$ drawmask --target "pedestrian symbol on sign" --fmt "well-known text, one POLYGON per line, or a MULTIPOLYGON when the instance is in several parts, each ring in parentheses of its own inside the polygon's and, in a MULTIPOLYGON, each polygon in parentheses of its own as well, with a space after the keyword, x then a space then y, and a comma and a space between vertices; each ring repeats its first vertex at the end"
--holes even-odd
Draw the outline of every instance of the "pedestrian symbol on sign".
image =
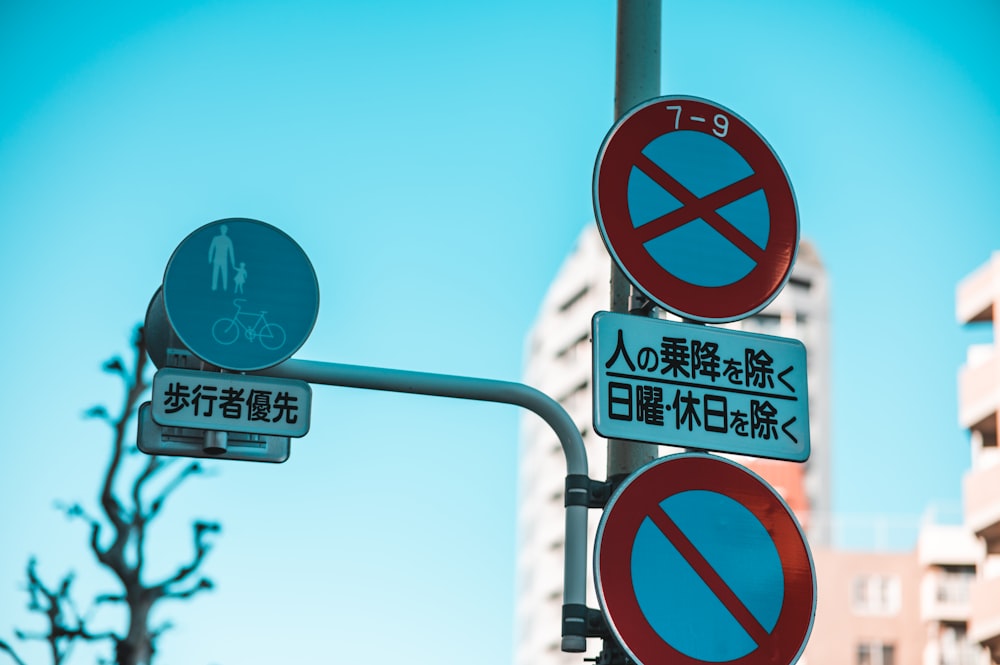
POLYGON ((219 280, 221 276, 222 290, 228 290, 228 270, 230 266, 235 269, 235 255, 233 243, 227 234, 229 226, 222 224, 218 235, 213 238, 209 247, 209 262, 213 265, 212 272, 212 291, 217 290, 219 280))
POLYGON ((278 229, 259 221, 240 218, 230 218, 205 225, 188 236, 177 248, 169 261, 164 277, 163 298, 166 315, 179 340, 196 356, 217 367, 240 371, 250 371, 270 367, 287 359, 304 343, 314 324, 318 307, 318 285, 310 261, 294 241, 278 229))

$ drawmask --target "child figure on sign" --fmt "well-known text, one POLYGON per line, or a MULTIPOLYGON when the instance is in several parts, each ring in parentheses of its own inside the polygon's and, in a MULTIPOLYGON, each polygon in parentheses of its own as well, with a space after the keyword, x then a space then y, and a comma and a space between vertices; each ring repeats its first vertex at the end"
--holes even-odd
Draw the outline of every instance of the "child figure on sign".
POLYGON ((241 262, 235 273, 234 280, 234 293, 243 293, 243 288, 246 280, 247 270, 245 266, 245 262, 241 262))

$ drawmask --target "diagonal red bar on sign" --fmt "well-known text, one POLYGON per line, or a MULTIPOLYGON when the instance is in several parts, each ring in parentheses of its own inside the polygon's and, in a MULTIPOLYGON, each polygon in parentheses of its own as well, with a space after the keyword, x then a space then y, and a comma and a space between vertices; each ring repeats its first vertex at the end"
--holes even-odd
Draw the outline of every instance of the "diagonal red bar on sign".
POLYGON ((653 510, 649 516, 657 527, 707 585, 759 647, 764 648, 770 640, 770 634, 761 624, 670 517, 662 510, 653 510))
POLYGON ((761 189, 762 185, 756 173, 737 181, 701 198, 697 197, 672 176, 647 157, 640 153, 636 158, 636 167, 678 200, 684 207, 639 226, 636 230, 636 238, 643 243, 660 236, 698 218, 702 219, 754 261, 760 263, 764 254, 760 247, 718 213, 718 209, 761 189))

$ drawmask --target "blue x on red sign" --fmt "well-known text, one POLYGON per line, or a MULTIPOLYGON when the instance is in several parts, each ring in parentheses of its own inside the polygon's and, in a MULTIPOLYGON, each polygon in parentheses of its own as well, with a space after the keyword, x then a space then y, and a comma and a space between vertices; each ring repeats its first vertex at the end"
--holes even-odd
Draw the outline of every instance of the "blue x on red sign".
POLYGON ((796 203, 789 179, 777 156, 760 134, 737 114, 712 102, 692 97, 674 96, 650 100, 623 116, 604 139, 594 171, 593 195, 597 222, 611 256, 632 283, 656 303, 683 317, 705 322, 722 322, 740 319, 762 310, 777 294, 788 279, 797 249, 799 227, 796 203))

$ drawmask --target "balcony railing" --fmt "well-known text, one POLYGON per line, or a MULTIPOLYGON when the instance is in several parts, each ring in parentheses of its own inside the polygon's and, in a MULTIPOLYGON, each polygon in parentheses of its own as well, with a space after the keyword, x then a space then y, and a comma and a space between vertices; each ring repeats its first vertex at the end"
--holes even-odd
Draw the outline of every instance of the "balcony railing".
POLYGON ((1000 253, 994 253, 988 262, 979 268, 960 282, 957 289, 956 308, 956 314, 959 321, 963 323, 974 321, 986 321, 991 319, 995 296, 995 282, 1000 279, 1000 253))
POLYGON ((1000 405, 1000 357, 995 348, 991 348, 987 357, 972 365, 963 365, 959 375, 959 419, 962 427, 971 428, 995 413, 1000 405))
POLYGON ((967 621, 970 613, 969 593, 973 575, 931 574, 924 579, 921 590, 921 615, 923 620, 946 621, 967 621))
POLYGON ((974 581, 970 590, 970 604, 971 608, 968 632, 970 640, 986 645, 1000 645, 1000 577, 993 578, 979 578, 974 581))
POLYGON ((1000 536, 1000 463, 989 466, 972 468, 966 475, 964 481, 964 504, 967 526, 978 536, 987 540, 987 551, 998 551, 1000 536))

